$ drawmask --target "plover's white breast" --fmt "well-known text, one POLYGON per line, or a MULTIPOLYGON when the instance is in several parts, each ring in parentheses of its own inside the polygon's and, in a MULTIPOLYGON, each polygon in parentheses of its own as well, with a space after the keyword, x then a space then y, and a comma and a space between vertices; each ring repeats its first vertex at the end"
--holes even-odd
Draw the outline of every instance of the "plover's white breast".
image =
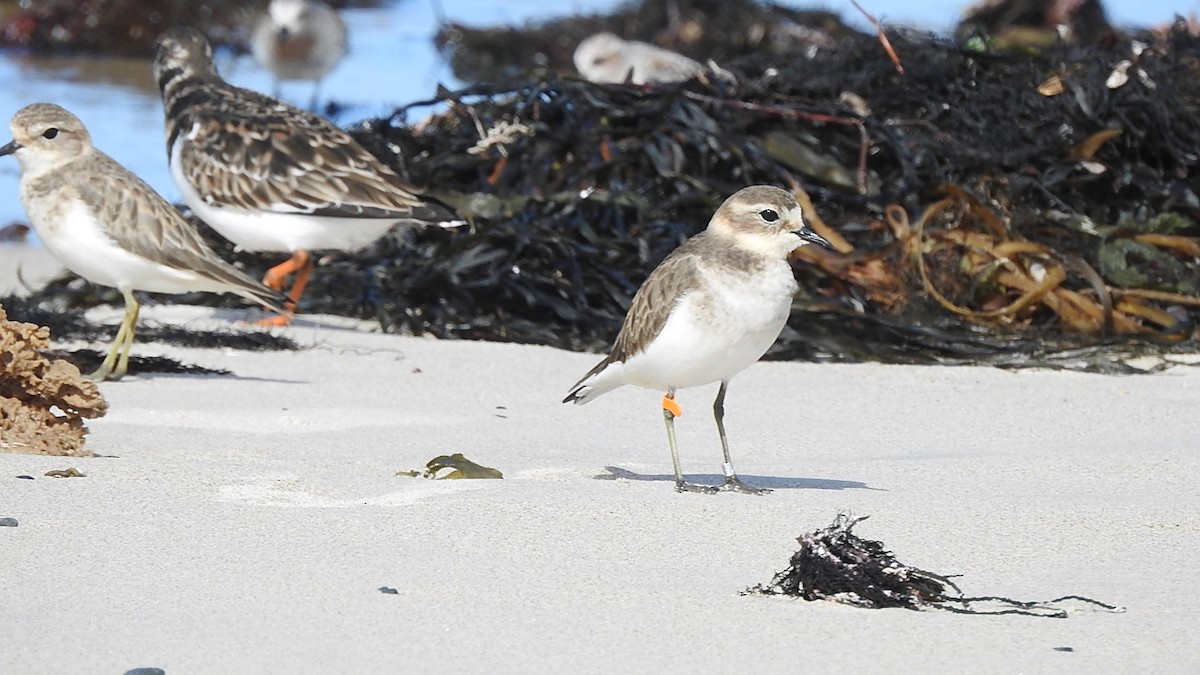
POLYGON ((719 268, 703 268, 700 276, 703 286, 682 294, 659 334, 639 352, 621 364, 612 363, 594 384, 599 388, 606 388, 607 380, 656 389, 680 389, 728 379, 758 360, 775 341, 787 320, 796 286, 791 270, 784 260, 751 273, 733 272, 719 268))

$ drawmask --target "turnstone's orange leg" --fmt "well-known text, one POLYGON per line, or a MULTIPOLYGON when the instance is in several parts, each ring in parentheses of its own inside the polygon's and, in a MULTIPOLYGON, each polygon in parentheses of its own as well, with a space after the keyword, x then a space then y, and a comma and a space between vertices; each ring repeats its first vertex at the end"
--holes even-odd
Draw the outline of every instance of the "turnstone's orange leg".
POLYGON ((306 251, 300 250, 296 250, 289 259, 275 266, 268 270, 263 279, 263 284, 275 290, 282 290, 285 286, 287 277, 295 273, 306 262, 308 255, 306 251))
POLYGON ((288 294, 290 300, 286 303, 288 309, 292 311, 287 314, 279 314, 259 320, 256 325, 265 326, 287 326, 292 322, 296 305, 308 282, 315 263, 310 254, 304 250, 296 250, 289 259, 270 269, 265 275, 263 281, 264 285, 276 290, 282 290, 286 283, 287 277, 294 274, 295 279, 288 294))

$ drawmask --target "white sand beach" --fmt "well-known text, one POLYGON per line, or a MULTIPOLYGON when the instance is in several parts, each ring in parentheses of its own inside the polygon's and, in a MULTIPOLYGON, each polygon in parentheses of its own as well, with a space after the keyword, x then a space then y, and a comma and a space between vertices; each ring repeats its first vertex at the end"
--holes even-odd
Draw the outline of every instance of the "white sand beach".
MULTIPOLYGON (((0 455, 0 517, 16 518, 20 526, 0 528, 0 673, 117 673, 154 666, 168 673, 491 672, 515 673, 810 672, 1195 672, 1200 669, 1200 610, 1193 596, 1200 549, 1200 463, 1196 427, 1200 372, 1187 366, 1136 378, 960 367, 758 363, 732 381, 725 418, 736 464, 746 481, 775 489, 769 496, 676 494, 656 392, 625 388, 580 408, 559 403, 567 388, 600 357, 539 347, 407 337, 371 332, 371 325, 327 316, 304 316, 283 332, 304 346, 300 351, 260 352, 185 349, 137 341, 133 354, 161 354, 234 373, 227 376, 136 375, 101 386, 111 411, 90 424, 90 459, 0 455), (785 598, 738 595, 786 566, 799 534, 828 525, 840 511, 871 516, 855 532, 882 541, 904 563, 956 577, 965 593, 1039 601, 1076 593, 1128 608, 1124 614, 1082 610, 1062 619, 865 609, 785 598), (454 451, 504 472, 505 480, 439 481, 395 475, 454 451), (72 466, 86 478, 44 478, 46 471, 72 466)), ((681 392, 684 415, 677 423, 684 472, 691 480, 719 482, 720 450, 710 412, 715 386, 681 392)), ((219 327, 255 313, 161 304, 145 308, 143 322, 219 327)), ((121 308, 100 308, 91 315, 115 323, 121 308)))

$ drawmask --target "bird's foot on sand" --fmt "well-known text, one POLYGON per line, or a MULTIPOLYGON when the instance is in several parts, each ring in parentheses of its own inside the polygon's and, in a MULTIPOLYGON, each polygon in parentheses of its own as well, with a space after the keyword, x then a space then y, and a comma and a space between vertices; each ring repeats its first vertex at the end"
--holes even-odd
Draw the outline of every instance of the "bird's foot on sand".
POLYGON ((701 485, 684 482, 676 482, 676 490, 679 492, 691 492, 707 494, 716 494, 720 489, 714 486, 701 485))
POLYGON ((772 490, 765 488, 758 488, 744 483, 741 479, 736 476, 727 476, 723 485, 716 490, 721 491, 732 491, 746 494, 763 495, 771 492, 772 490))

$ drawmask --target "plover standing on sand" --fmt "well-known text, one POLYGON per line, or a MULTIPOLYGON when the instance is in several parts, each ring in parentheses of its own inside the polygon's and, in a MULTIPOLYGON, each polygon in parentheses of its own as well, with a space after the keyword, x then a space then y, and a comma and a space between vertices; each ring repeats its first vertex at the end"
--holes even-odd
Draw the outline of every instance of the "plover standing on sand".
POLYGON ((797 285, 787 258, 793 250, 808 243, 833 248, 804 224, 800 208, 792 194, 771 186, 751 186, 738 191, 720 206, 704 231, 679 246, 649 276, 636 293, 610 354, 575 384, 563 402, 586 403, 605 393, 626 384, 666 391, 662 402, 677 490, 704 492, 731 490, 757 494, 767 491, 744 484, 733 469, 723 422, 725 393, 730 379, 759 359, 778 337, 787 320, 797 285), (675 398, 676 390, 720 381, 713 409, 723 451, 725 482, 719 487, 696 485, 684 482, 675 441, 674 420, 682 412, 675 398))
MULTIPOLYGON (((448 207, 417 192, 345 132, 323 118, 259 93, 226 84, 214 68, 210 44, 197 30, 183 27, 168 30, 159 37, 153 69, 163 97, 170 171, 185 201, 200 218, 245 251, 290 251, 293 257, 268 271, 263 283, 281 290, 290 274, 296 277, 289 294, 292 306, 299 300, 315 263, 307 251, 318 249, 353 250, 374 242, 396 224, 461 226, 448 207)), ((263 323, 287 324, 292 316, 284 315, 263 323)))
POLYGON ((0 155, 14 154, 21 165, 20 196, 30 221, 41 242, 68 269, 94 283, 117 288, 123 294, 127 308, 118 334, 101 367, 91 377, 98 380, 117 379, 126 373, 140 307, 133 290, 176 294, 199 291, 237 294, 282 312, 285 296, 248 277, 216 255, 178 211, 139 178, 93 146, 89 133, 77 117, 55 104, 37 103, 19 110, 11 120, 12 141, 0 149, 0 155))
POLYGON ((698 75, 704 68, 700 63, 683 55, 644 42, 624 40, 611 33, 603 32, 592 35, 580 42, 574 53, 573 58, 576 68, 587 80, 597 83, 621 83, 628 82, 638 85, 686 81, 698 75))
POLYGON ((338 65, 345 56, 347 48, 347 28, 338 13, 320 0, 271 0, 266 13, 258 21, 251 39, 251 51, 257 62, 275 76, 275 95, 280 96, 280 82, 293 80, 314 81, 314 87, 309 107, 315 109, 317 103, 321 79, 338 65))

